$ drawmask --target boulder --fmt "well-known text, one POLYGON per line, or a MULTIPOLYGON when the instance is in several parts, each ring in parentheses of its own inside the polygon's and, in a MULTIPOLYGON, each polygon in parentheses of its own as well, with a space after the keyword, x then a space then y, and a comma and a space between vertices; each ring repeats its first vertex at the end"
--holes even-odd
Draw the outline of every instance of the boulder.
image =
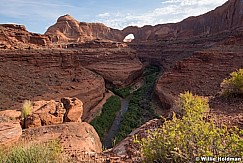
POLYGON ((58 102, 53 100, 47 101, 38 101, 34 102, 33 110, 33 114, 27 117, 24 121, 24 128, 29 128, 43 126, 56 124, 60 124, 64 122, 81 122, 81 118, 83 113, 83 104, 79 99, 75 98, 64 97, 59 101, 58 102))
POLYGON ((42 106, 37 110, 33 113, 36 114, 38 114, 41 121, 41 124, 44 125, 58 124, 63 123, 63 117, 66 111, 64 108, 62 103, 61 102, 57 102, 53 100, 51 100, 42 106))
POLYGON ((176 98, 171 94, 170 94, 168 90, 164 89, 163 88, 160 83, 156 83, 155 92, 155 94, 157 98, 159 101, 160 106, 165 109, 171 109, 173 106, 175 102, 176 98))
POLYGON ((62 98, 61 101, 63 103, 65 110, 66 108, 66 113, 64 117, 64 122, 81 122, 81 118, 83 113, 83 104, 79 99, 75 98, 74 98, 64 97, 66 98, 62 98))
POLYGON ((62 103, 61 102, 57 102, 53 100, 49 101, 40 101, 34 102, 33 113, 32 115, 26 118, 24 124, 25 124, 24 127, 25 128, 37 127, 47 125, 58 124, 63 123, 63 118, 66 111, 64 108, 62 103))
POLYGON ((8 146, 12 145, 18 141, 22 133, 22 129, 19 123, 15 122, 2 122, 4 123, 0 123, 0 147, 4 146, 8 146))
POLYGON ((94 152, 98 153, 102 152, 102 145, 99 137, 94 128, 89 124, 85 122, 70 122, 68 123, 64 123, 62 124, 45 126, 33 128, 23 130, 23 134, 21 137, 20 141, 27 142, 27 143, 38 142, 43 143, 51 140, 55 140, 59 141, 65 152, 69 152, 73 151, 73 152, 77 151, 94 152))

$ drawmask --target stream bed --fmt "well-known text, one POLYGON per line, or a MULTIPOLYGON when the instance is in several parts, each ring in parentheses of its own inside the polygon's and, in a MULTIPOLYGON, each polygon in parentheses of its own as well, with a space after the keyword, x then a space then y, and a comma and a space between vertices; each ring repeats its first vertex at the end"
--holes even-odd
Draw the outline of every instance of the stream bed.
POLYGON ((114 120, 112 125, 108 132, 104 138, 102 142, 103 146, 108 149, 109 148, 111 148, 113 144, 113 140, 114 140, 116 136, 119 131, 120 126, 122 118, 122 115, 126 112, 127 112, 130 100, 131 100, 132 96, 133 95, 129 95, 129 96, 123 99, 121 99, 121 108, 117 115, 116 116, 115 120, 114 120))

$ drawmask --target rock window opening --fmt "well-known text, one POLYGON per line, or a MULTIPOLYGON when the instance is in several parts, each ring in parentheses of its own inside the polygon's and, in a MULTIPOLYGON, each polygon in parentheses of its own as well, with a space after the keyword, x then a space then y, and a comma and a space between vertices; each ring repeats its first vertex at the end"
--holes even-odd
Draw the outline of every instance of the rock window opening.
POLYGON ((135 38, 133 34, 128 34, 123 40, 123 42, 133 42, 131 41, 135 39, 135 38))

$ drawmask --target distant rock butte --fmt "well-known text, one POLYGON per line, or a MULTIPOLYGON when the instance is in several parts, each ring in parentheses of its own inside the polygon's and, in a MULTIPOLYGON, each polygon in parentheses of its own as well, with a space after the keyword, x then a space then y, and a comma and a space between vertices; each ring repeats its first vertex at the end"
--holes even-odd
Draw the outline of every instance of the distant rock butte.
POLYGON ((45 34, 51 36, 52 43, 53 42, 83 42, 93 40, 99 38, 111 40, 118 40, 116 34, 117 31, 119 37, 119 30, 116 30, 108 27, 101 23, 93 23, 79 22, 69 15, 65 15, 58 18, 56 24, 48 28, 45 34))

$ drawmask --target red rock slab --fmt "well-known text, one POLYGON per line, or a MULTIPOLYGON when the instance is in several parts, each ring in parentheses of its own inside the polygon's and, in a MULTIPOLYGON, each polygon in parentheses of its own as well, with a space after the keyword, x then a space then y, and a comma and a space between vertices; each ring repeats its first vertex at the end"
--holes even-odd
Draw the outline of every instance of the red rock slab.
POLYGON ((102 150, 102 145, 98 135, 93 127, 89 124, 85 122, 79 123, 81 122, 67 122, 69 123, 64 123, 62 124, 45 126, 27 129, 23 130, 23 135, 22 135, 20 140, 21 142, 30 143, 39 143, 46 142, 50 140, 57 140, 59 141, 66 152, 78 150, 77 151, 93 152, 100 153, 102 150))
POLYGON ((19 139, 22 134, 22 129, 19 123, 15 122, 17 123, 9 122, 3 122, 1 123, 0 124, 0 144, 1 148, 3 146, 10 146, 17 142, 18 142, 19 139))

